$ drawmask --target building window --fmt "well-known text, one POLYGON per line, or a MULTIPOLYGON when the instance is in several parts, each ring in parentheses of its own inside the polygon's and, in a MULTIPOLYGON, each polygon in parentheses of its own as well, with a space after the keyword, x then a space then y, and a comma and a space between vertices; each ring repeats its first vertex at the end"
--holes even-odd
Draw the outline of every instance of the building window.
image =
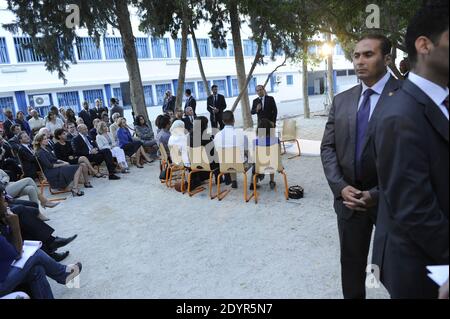
POLYGON ((192 93, 192 96, 196 97, 196 93, 195 82, 185 82, 184 84, 183 95, 184 93, 187 89, 190 89, 192 93))
POLYGON ((122 91, 120 87, 118 88, 113 88, 113 97, 119 100, 120 101, 122 101, 122 91))
POLYGON ((78 113, 81 109, 80 106, 80 102, 79 95, 77 91, 73 91, 71 92, 67 92, 57 93, 57 98, 58 104, 60 107, 64 107, 66 110, 70 108, 76 112, 74 113, 78 113))
POLYGON ((4 112, 2 112, 6 109, 9 109, 13 111, 14 114, 14 101, 13 97, 0 97, 0 121, 4 121, 5 119, 4 112))
POLYGON ((226 97, 227 95, 226 80, 214 80, 213 83, 218 86, 218 93, 224 95, 226 97))
MULTIPOLYGON (((198 94, 197 96, 198 100, 203 100, 207 99, 207 91, 204 85, 203 81, 199 81, 197 82, 198 90, 198 94)), ((208 86, 210 86, 211 82, 209 80, 208 82, 208 86)))
POLYGON ((356 73, 354 69, 350 69, 349 68, 348 73, 349 76, 356 75, 356 73))
POLYGON ((122 39, 119 37, 105 37, 104 39, 104 43, 106 59, 108 60, 112 60, 123 59, 123 48, 122 39))
POLYGON ((148 38, 139 37, 135 39, 135 45, 138 59, 148 59, 150 58, 150 54, 148 38))
POLYGON ((292 85, 294 84, 294 80, 293 75, 287 75, 286 77, 286 81, 287 85, 292 85))
POLYGON ((209 43, 209 39, 197 39, 197 42, 201 58, 202 57, 210 57, 211 55, 209 43))
POLYGON ((341 56, 345 55, 344 51, 339 43, 337 43, 335 47, 335 55, 341 56))
POLYGON ((102 58, 101 52, 99 47, 97 47, 93 38, 87 37, 78 37, 76 41, 76 43, 78 55, 79 60, 83 61, 84 60, 101 60, 102 58))
POLYGON ((171 58, 170 45, 169 39, 167 38, 152 38, 152 49, 153 57, 156 58, 171 58))
POLYGON ((336 76, 347 76, 347 70, 337 70, 336 72, 336 76))
POLYGON ((34 62, 39 62, 43 61, 42 57, 36 53, 32 46, 32 41, 30 37, 14 37, 15 51, 16 49, 17 58, 19 63, 34 62))
POLYGON ((232 92, 233 96, 238 96, 240 92, 239 91, 239 86, 238 79, 232 79, 232 92))
POLYGON ((95 100, 98 99, 102 100, 102 102, 104 98, 103 95, 103 90, 101 89, 94 89, 92 90, 84 90, 83 93, 83 97, 85 102, 86 100, 89 104, 91 109, 92 108, 95 106, 95 100))
POLYGON ((0 38, 0 64, 5 64, 10 63, 8 54, 6 42, 5 38, 0 38))
MULTIPOLYGON (((180 58, 181 56, 181 39, 176 39, 174 40, 175 46, 175 53, 177 58, 180 58)), ((191 39, 188 39, 187 44, 187 57, 190 58, 193 56, 192 53, 192 43, 191 39)))
POLYGON ((225 49, 217 48, 213 47, 212 56, 215 57, 227 57, 227 49, 225 49))
POLYGON ((257 87, 256 79, 254 76, 250 81, 248 87, 248 93, 249 95, 253 95, 256 94, 256 85, 257 87))
POLYGON ((255 41, 251 40, 245 40, 243 41, 244 45, 244 56, 255 56, 257 52, 257 45, 255 41))
POLYGON ((232 57, 233 56, 235 55, 234 50, 234 45, 232 40, 227 40, 228 56, 232 57))
POLYGON ((263 55, 266 56, 270 56, 271 54, 271 49, 269 41, 265 40, 263 43, 263 49, 262 47, 263 53, 263 55))
POLYGON ((153 97, 153 93, 152 86, 150 85, 145 85, 147 86, 143 86, 145 101, 146 106, 149 107, 154 106, 153 97))
POLYGON ((168 90, 171 90, 171 85, 170 83, 168 84, 159 84, 155 86, 157 99, 157 105, 162 105, 164 101, 165 96, 165 92, 168 90))

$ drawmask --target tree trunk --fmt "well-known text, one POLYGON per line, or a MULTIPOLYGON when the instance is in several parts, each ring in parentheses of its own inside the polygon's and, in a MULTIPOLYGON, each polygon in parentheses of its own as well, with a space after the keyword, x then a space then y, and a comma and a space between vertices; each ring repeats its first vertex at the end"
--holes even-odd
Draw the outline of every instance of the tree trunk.
POLYGON ((183 18, 182 29, 181 50, 180 65, 178 81, 178 85, 176 95, 176 110, 182 110, 182 104, 184 92, 183 92, 185 81, 187 62, 187 47, 189 28, 189 21, 185 18, 183 18))
POLYGON ((302 63, 302 82, 303 96, 304 118, 309 120, 310 116, 309 96, 308 93, 308 56, 307 58, 308 52, 308 45, 305 41, 305 43, 303 47, 303 55, 304 55, 302 63))
POLYGON ((129 77, 132 108, 136 116, 141 114, 146 119, 151 127, 151 122, 148 117, 140 71, 135 44, 135 40, 130 19, 130 14, 128 8, 128 0, 115 0, 115 3, 117 15, 117 20, 123 43, 124 60, 125 60, 129 77))
POLYGON ((243 124, 244 129, 251 128, 253 127, 253 120, 251 116, 250 109, 250 103, 248 95, 248 89, 246 85, 246 76, 244 56, 243 52, 240 29, 240 18, 238 9, 238 5, 237 1, 230 1, 229 6, 231 29, 233 41, 235 56, 235 61, 240 92, 244 92, 241 101, 241 108, 242 112, 243 124))
POLYGON ((211 94, 210 88, 205 74, 199 49, 196 36, 195 35, 195 31, 193 26, 191 25, 190 29, 195 50, 198 64, 200 72, 203 82, 207 95, 208 96, 212 95, 211 94))
MULTIPOLYGON (((333 65, 333 58, 334 52, 330 52, 330 53, 327 57, 327 74, 328 90, 328 94, 329 102, 326 109, 327 113, 330 111, 332 102, 334 98, 334 81, 333 72, 334 74, 333 65)), ((331 34, 327 33, 326 37, 326 41, 331 44, 331 34)))

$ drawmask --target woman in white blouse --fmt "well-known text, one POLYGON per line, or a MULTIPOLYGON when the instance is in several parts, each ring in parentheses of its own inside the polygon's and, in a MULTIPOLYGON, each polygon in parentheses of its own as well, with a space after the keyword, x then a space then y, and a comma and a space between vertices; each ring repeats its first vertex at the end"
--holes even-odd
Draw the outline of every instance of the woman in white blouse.
POLYGON ((170 129, 171 135, 168 142, 169 149, 170 151, 171 146, 177 146, 181 151, 182 158, 185 166, 190 168, 190 163, 189 159, 187 146, 188 140, 188 136, 185 131, 185 126, 184 122, 180 120, 175 120, 170 129))
POLYGON ((60 129, 64 128, 64 123, 60 118, 56 117, 56 116, 53 112, 49 112, 47 118, 46 127, 51 133, 53 135, 56 129, 60 129))
POLYGON ((109 131, 107 124, 101 120, 97 127, 97 131, 96 142, 100 150, 105 149, 110 149, 113 157, 117 159, 117 161, 120 166, 123 173, 129 173, 129 170, 125 155, 124 150, 119 147, 118 146, 112 135, 109 131))

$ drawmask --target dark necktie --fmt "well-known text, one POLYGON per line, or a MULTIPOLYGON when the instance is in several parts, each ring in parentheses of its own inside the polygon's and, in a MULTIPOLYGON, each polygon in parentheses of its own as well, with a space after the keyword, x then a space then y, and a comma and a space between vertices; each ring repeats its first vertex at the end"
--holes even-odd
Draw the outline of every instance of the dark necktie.
POLYGON ((443 104, 446 108, 448 112, 449 110, 449 96, 447 96, 447 97, 443 102, 443 104))
POLYGON ((371 109, 370 97, 376 92, 371 89, 367 89, 363 95, 363 101, 361 105, 357 114, 356 132, 357 134, 356 138, 355 159, 355 168, 356 180, 360 182, 361 172, 361 159, 363 148, 363 146, 365 139, 370 116, 370 107, 371 109))
POLYGON ((218 96, 214 95, 214 106, 216 109, 217 105, 217 97, 218 96))
POLYGON ((263 112, 264 110, 264 98, 260 98, 261 107, 263 108, 261 108, 263 112))

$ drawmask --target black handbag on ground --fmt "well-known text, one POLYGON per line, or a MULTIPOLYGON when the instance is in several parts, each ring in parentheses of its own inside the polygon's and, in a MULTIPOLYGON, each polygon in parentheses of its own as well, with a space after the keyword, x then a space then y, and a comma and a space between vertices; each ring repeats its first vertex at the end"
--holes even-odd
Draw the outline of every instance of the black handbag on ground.
POLYGON ((294 199, 300 199, 304 197, 304 191, 303 187, 297 185, 289 188, 289 198, 294 199))

